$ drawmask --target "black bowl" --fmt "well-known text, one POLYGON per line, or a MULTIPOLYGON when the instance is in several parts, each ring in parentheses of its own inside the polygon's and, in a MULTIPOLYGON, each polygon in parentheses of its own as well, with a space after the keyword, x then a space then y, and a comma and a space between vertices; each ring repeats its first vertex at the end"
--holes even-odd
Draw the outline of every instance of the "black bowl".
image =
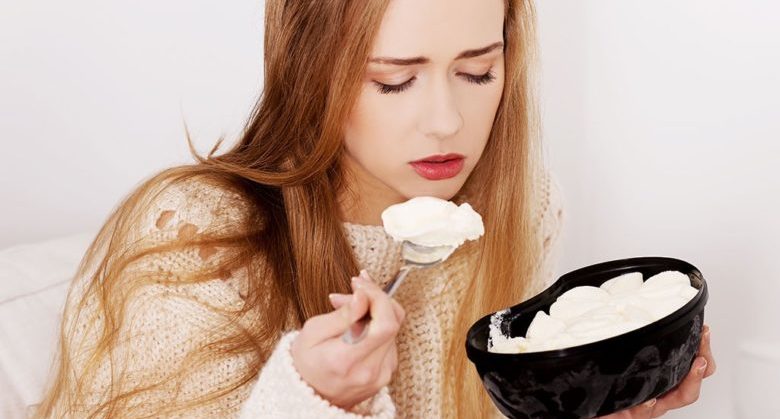
POLYGON ((698 351, 703 323, 704 309, 708 297, 707 284, 699 270, 691 264, 677 259, 658 257, 642 257, 605 262, 576 270, 562 276, 546 290, 530 299, 509 309, 502 324, 503 333, 512 336, 523 336, 537 311, 542 310, 549 313, 549 308, 558 296, 572 288, 584 285, 599 286, 607 280, 626 273, 641 272, 645 279, 667 270, 676 270, 688 275, 692 286, 699 290, 692 300, 673 313, 648 325, 620 335, 587 344, 558 350, 512 354, 492 353, 487 351, 490 315, 481 318, 468 331, 466 342, 467 356, 474 364, 486 390, 500 411, 509 418, 534 418, 579 419, 605 415, 634 406, 660 395, 675 387, 687 374, 698 351))

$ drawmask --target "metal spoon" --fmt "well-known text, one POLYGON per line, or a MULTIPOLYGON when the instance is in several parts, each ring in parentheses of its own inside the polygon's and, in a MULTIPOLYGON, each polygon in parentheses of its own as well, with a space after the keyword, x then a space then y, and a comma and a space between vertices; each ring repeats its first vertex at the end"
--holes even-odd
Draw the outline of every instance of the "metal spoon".
MULTIPOLYGON (((442 246, 427 246, 416 244, 405 239, 402 243, 402 251, 403 265, 395 276, 383 289, 391 297, 400 286, 410 271, 415 268, 425 268, 433 266, 447 259, 455 250, 457 246, 444 245, 442 246)), ((342 336, 342 340, 347 343, 354 344, 362 340, 365 336, 366 326, 370 319, 370 314, 366 313, 363 317, 356 321, 342 336)))

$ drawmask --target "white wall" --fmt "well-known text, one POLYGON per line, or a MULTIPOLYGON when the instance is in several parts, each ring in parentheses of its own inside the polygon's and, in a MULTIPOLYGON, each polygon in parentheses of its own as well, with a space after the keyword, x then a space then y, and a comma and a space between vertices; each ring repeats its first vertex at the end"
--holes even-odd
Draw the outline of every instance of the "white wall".
POLYGON ((0 0, 0 142, 6 157, 0 167, 0 191, 2 198, 0 225, 0 247, 98 227, 119 199, 141 180, 169 165, 191 161, 182 126, 185 117, 201 155, 208 152, 221 132, 233 137, 240 129, 262 81, 262 1, 240 1, 174 0, 161 2, 149 0, 112 2, 89 0, 31 2, 0 0))
POLYGON ((776 164, 780 155, 780 3, 766 1, 642 0, 539 1, 543 42, 545 121, 551 159, 564 187, 570 210, 562 272, 605 260, 646 255, 663 255, 686 259, 701 269, 712 289, 705 320, 713 329, 713 349, 719 363, 719 373, 706 380, 699 403, 669 416, 691 418, 737 418, 737 407, 745 418, 778 417, 780 410, 772 396, 780 387, 780 327, 780 308, 775 301, 780 292, 780 267, 776 263, 780 240, 780 169, 776 164), (755 366, 748 375, 739 365, 755 366), (771 410, 759 411, 756 402, 771 410))
MULTIPOLYGON (((735 382, 761 378, 757 375, 740 376, 738 346, 749 339, 765 343, 780 340, 777 324, 780 268, 773 261, 773 251, 779 248, 780 169, 771 165, 780 155, 778 117, 780 58, 780 4, 767 1, 641 0, 546 0, 538 3, 542 36, 544 117, 550 158, 566 194, 568 213, 561 273, 608 259, 645 255, 666 255, 686 259, 700 268, 712 287, 707 312, 720 371, 707 381, 698 404, 668 416, 677 418, 736 418, 734 394, 753 394, 759 404, 763 393, 780 388, 775 376, 738 393, 735 382)), ((6 156, 0 168, 0 247, 96 228, 121 196, 152 171, 189 160, 182 128, 182 116, 186 117, 200 152, 206 153, 220 133, 235 136, 258 92, 262 73, 262 1, 167 1, 103 2, 86 0, 33 2, 0 0, 0 141, 6 156)), ((757 358, 757 371, 766 371, 760 361, 777 355, 770 349, 757 358)))

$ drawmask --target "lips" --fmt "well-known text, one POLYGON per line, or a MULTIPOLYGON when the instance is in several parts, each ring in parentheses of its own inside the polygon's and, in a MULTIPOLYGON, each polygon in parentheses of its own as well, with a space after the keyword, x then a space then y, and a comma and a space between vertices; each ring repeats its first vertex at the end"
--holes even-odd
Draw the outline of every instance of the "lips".
POLYGON ((462 159, 465 157, 456 153, 448 153, 450 154, 439 155, 435 155, 429 156, 419 160, 413 162, 411 163, 430 162, 444 162, 450 160, 462 159))
POLYGON ((440 180, 455 177, 463 168, 465 159, 462 155, 451 153, 452 154, 430 156, 420 160, 409 163, 419 175, 429 180, 440 180))

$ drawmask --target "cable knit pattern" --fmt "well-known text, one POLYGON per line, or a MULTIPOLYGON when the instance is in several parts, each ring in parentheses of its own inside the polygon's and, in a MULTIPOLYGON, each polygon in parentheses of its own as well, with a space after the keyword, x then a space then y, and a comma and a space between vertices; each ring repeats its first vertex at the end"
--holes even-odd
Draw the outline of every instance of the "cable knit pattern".
MULTIPOLYGON (((398 369, 390 385, 349 412, 331 405, 302 380, 294 368, 289 348, 298 331, 290 331, 269 345, 274 350, 256 378, 235 391, 193 410, 165 417, 276 418, 440 418, 440 376, 444 345, 450 338, 452 322, 463 296, 467 258, 457 256, 457 252, 437 267, 411 271, 396 297, 408 313, 398 338, 398 369)), ((205 283, 170 286, 157 285, 143 288, 131 297, 127 326, 120 331, 120 344, 116 352, 128 361, 115 366, 114 374, 122 375, 125 385, 131 388, 134 379, 162 379, 190 353, 220 337, 235 331, 215 309, 234 309, 241 306, 246 292, 246 272, 233 271, 205 283)), ((138 240, 150 243, 183 240, 228 218, 238 217, 245 202, 236 194, 220 190, 203 182, 189 181, 167 187, 143 213, 137 223, 138 240)), ((186 374, 184 383, 170 383, 130 400, 138 414, 153 412, 173 397, 194 398, 225 386, 255 359, 253 354, 238 354, 200 365, 186 374)), ((344 222, 343 226, 359 263, 382 286, 395 275, 402 263, 400 245, 387 235, 382 227, 344 222)), ((529 287, 529 297, 543 290, 554 280, 559 233, 563 217, 562 202, 557 183, 547 175, 539 183, 537 221, 542 227, 545 253, 539 275, 529 287)), ((171 252, 145 259, 131 270, 174 278, 178 272, 218 261, 219 250, 199 248, 184 252, 171 252)), ((75 327, 74 343, 89 346, 96 338, 94 330, 86 330, 82 319, 69 318, 65 323, 75 327)), ((106 361, 91 387, 96 401, 102 399, 111 372, 106 361)), ((83 290, 85 281, 76 279, 68 299, 69 306, 83 290)), ((82 361, 76 351, 72 355, 77 372, 82 361)), ((79 417, 78 412, 59 412, 64 417, 79 417)), ((262 321, 262 313, 256 313, 255 321, 262 321)), ((90 301, 84 313, 89 314, 90 301)))

